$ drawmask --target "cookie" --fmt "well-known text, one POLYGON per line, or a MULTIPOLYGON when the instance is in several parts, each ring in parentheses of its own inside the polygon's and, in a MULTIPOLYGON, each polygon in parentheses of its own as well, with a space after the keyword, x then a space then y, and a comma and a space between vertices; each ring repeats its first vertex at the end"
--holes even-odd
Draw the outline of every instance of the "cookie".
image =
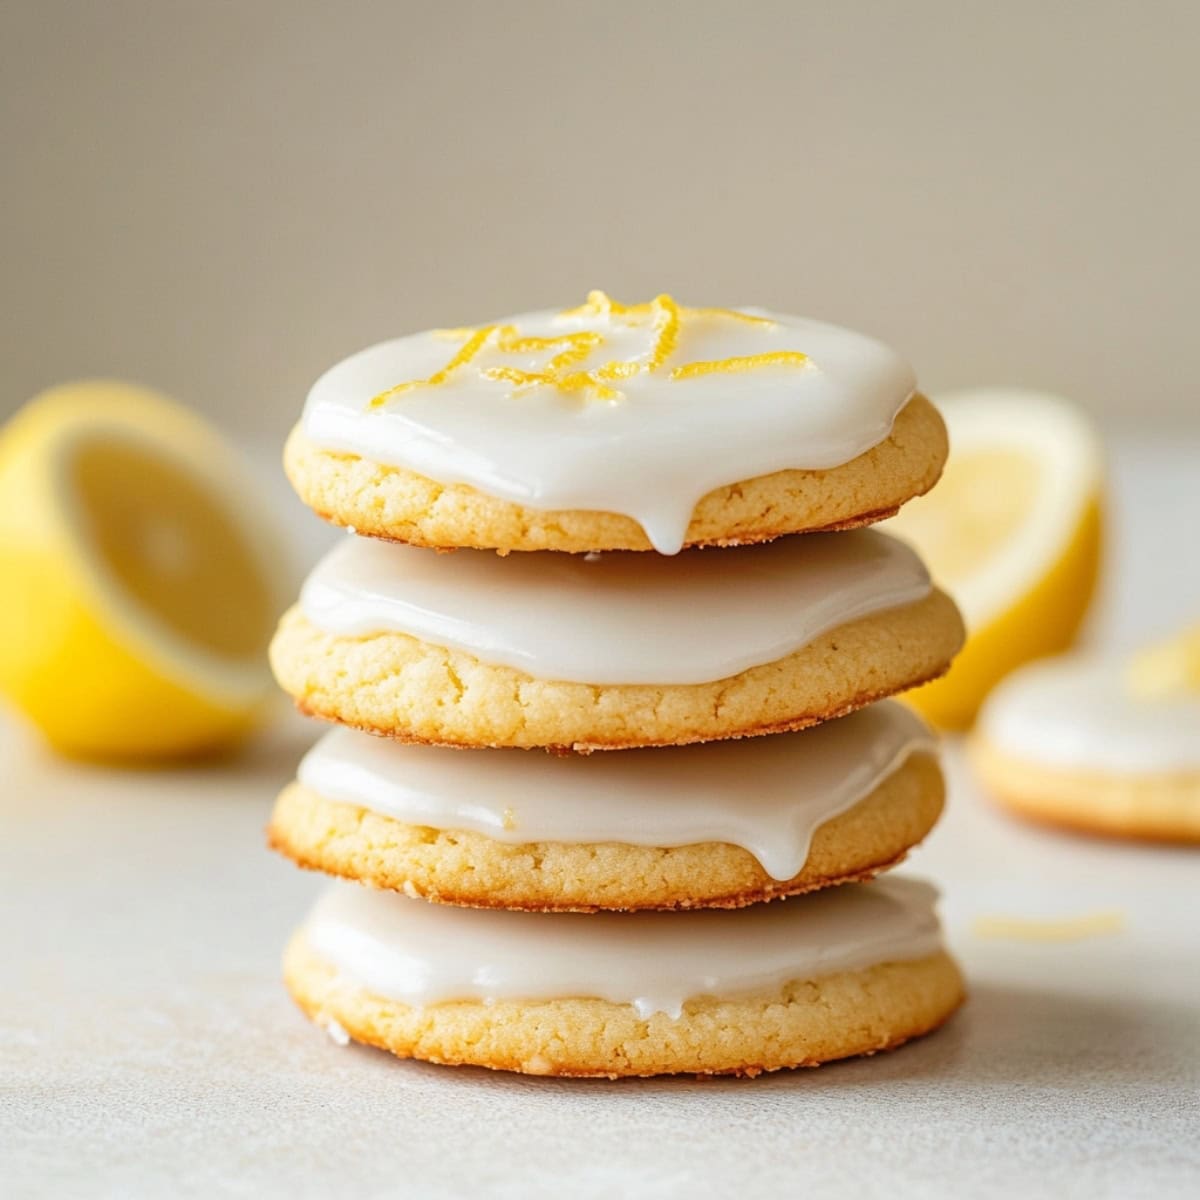
POLYGON ((797 729, 837 716, 941 674, 963 640, 963 627, 952 601, 932 588, 922 563, 904 543, 871 531, 853 531, 722 551, 689 551, 675 559, 623 553, 585 557, 543 554, 501 558, 475 550, 446 555, 350 537, 309 576, 299 606, 284 616, 271 649, 276 678, 305 712, 397 738, 451 745, 592 749, 677 744, 797 729))
POLYGON ((582 310, 526 314, 472 329, 425 332, 372 347, 331 368, 314 386, 285 451, 285 470, 302 499, 322 516, 357 532, 417 545, 520 551, 656 550, 673 554, 686 545, 739 545, 799 532, 848 528, 882 519, 936 483, 947 455, 946 430, 935 408, 915 390, 912 369, 892 350, 859 334, 822 323, 760 312, 685 308, 665 296, 645 305, 618 305, 604 297, 582 310))
POLYGON ((330 1033, 389 1050, 398 1056, 541 1075, 619 1077, 679 1073, 752 1075, 889 1049, 939 1027, 961 1003, 964 993, 958 968, 942 948, 932 889, 916 880, 890 879, 731 913, 711 911, 593 915, 512 913, 441 907, 344 884, 324 898, 285 952, 285 982, 299 1006, 330 1033))
POLYGON ((1011 675, 987 700, 969 746, 970 759, 983 785, 1002 804, 1023 816, 1082 831, 1130 838, 1200 843, 1200 697, 1188 694, 1141 699, 1131 694, 1126 664, 1116 659, 1069 656, 1038 662, 1011 675))
POLYGON ((941 675, 963 640, 962 628, 952 600, 936 590, 924 600, 840 626, 785 657, 710 683, 683 685, 596 685, 550 681, 394 632, 353 639, 330 634, 313 626, 297 608, 286 613, 271 647, 271 657, 277 680, 304 713, 394 738, 446 746, 544 748, 585 753, 596 750, 685 744, 798 730, 841 715, 941 675))
POLYGON ((914 712, 886 702, 808 731, 767 739, 582 758, 509 753, 479 754, 397 743, 345 729, 332 730, 303 760, 298 779, 279 796, 269 827, 269 843, 301 865, 443 903, 548 911, 739 906, 871 877, 895 863, 929 832, 941 812, 944 788, 931 734, 914 712))
MULTIPOLYGON (((414 471, 315 446, 298 423, 285 443, 284 468, 299 497, 322 518, 365 535, 426 547, 495 549, 500 552, 551 550, 578 553, 617 550, 646 551, 654 548, 637 520, 616 512, 540 509, 489 495, 465 484, 441 484, 414 471)), ((939 479, 949 449, 942 417, 928 400, 918 394, 901 411, 890 434, 882 442, 843 464, 826 470, 785 470, 722 486, 707 493, 695 504, 682 538, 682 546, 734 546, 766 541, 789 534, 854 528, 892 517, 906 501, 926 493, 939 479)))

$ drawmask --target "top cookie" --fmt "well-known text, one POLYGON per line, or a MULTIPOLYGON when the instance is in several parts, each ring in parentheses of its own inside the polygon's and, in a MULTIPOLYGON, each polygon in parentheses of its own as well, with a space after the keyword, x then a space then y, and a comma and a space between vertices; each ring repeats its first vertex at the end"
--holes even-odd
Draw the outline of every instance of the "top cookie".
POLYGON ((622 305, 595 291, 581 308, 533 313, 470 329, 430 331, 373 346, 335 366, 317 381, 285 452, 285 467, 301 498, 324 517, 364 534, 440 548, 589 551, 654 549, 671 555, 684 546, 745 544, 794 533, 852 527, 881 519, 937 482, 948 448, 937 410, 915 392, 912 370, 896 353, 872 339, 832 325, 755 310, 688 308, 663 295, 645 304, 622 305))

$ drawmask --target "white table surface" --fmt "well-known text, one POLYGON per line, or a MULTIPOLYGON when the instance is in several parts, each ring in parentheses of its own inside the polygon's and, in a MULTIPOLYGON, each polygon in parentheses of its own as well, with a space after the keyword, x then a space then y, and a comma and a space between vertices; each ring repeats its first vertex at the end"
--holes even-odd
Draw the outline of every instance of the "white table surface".
MULTIPOLYGON (((277 978, 279 948, 321 884, 265 851, 261 832, 272 797, 316 732, 289 714, 239 763, 175 772, 111 771, 55 762, 14 722, 0 727, 0 898, 0 1196, 269 1196, 690 1197, 868 1196, 1179 1197, 1200 1193, 1200 853, 1071 838, 1018 824, 988 809, 950 746, 950 812, 911 866, 941 883, 948 936, 971 980, 970 1004, 943 1032, 889 1055, 754 1080, 577 1082, 524 1078, 395 1062, 381 1052, 339 1047, 297 1015, 277 978), (971 930, 977 915, 1075 916, 1101 910, 1122 912, 1125 931, 1061 944, 979 939, 971 930)), ((1116 453, 1115 559, 1092 637, 1121 645, 1200 612, 1200 445, 1135 445, 1116 453)), ((301 522, 311 547, 323 535, 301 522)))

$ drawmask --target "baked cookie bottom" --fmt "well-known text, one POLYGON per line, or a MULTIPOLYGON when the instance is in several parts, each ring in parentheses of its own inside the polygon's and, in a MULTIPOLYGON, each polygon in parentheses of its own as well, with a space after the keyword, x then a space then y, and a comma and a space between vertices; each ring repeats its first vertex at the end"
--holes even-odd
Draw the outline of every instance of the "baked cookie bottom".
MULTIPOLYGON (((537 510, 484 494, 467 485, 442 485, 407 469, 373 463, 356 455, 320 449, 309 441, 298 424, 289 435, 284 454, 285 471, 302 500, 326 520, 366 535, 427 547, 496 549, 500 552, 550 550, 580 552, 653 549, 641 526, 630 517, 606 512, 537 510)), ((686 534, 686 546, 726 546, 768 541, 785 534, 846 529, 876 522, 894 514, 904 502, 928 491, 939 479, 949 449, 943 420, 928 399, 917 394, 899 413, 889 438, 849 462, 827 470, 785 470, 716 489, 698 502, 686 534)))
POLYGON ((965 637, 961 618, 950 597, 937 590, 914 604, 886 610, 836 628, 786 657, 715 682, 695 685, 594 685, 536 679, 512 668, 484 663, 472 655, 392 632, 354 638, 329 634, 312 625, 297 607, 285 614, 271 646, 271 661, 278 682, 304 713, 401 740, 462 747, 539 747, 576 752, 691 743, 796 730, 836 717, 943 674, 965 637))
POLYGON ((1065 769, 1018 758, 997 748, 978 734, 969 743, 969 759, 985 789, 1002 805, 1014 812, 1037 821, 1079 831, 1130 839, 1200 844, 1200 772, 1188 771, 1142 775, 1065 769))
POLYGON ((284 980, 297 1005, 322 1028, 340 1027, 355 1041, 385 1049, 398 1056, 449 1065, 470 1065, 535 1075, 616 1078, 680 1073, 752 1076, 784 1068, 816 1066, 832 1060, 891 1049, 939 1027, 965 999, 964 983, 955 962, 944 952, 913 961, 885 963, 789 984, 783 991, 728 1000, 701 998, 687 1002, 678 1020, 660 1013, 643 1020, 632 1006, 595 999, 563 999, 543 1001, 452 1002, 417 1009, 376 995, 345 978, 310 948, 302 932, 293 936, 284 956, 284 980))
POLYGON ((668 848, 624 844, 502 843, 474 831, 448 831, 406 823, 357 806, 329 800, 296 782, 279 795, 268 829, 269 844, 302 866, 439 903, 548 912, 713 907, 732 908, 872 877, 900 861, 934 827, 943 807, 944 785, 936 757, 916 752, 856 805, 816 829, 804 868, 790 880, 772 879, 749 852, 737 846, 713 842, 668 848))

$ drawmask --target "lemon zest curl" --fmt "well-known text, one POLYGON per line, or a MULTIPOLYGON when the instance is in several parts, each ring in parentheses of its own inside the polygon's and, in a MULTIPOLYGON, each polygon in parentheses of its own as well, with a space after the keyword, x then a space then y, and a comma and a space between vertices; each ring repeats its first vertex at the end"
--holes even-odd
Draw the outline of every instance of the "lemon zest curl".
POLYGON ((672 369, 669 377, 674 380, 691 378, 718 373, 740 373, 775 366, 789 366, 802 367, 809 362, 808 356, 801 352, 791 351, 777 351, 745 356, 732 357, 721 360, 699 361, 680 365, 672 369))
MULTIPOLYGON (((645 357, 611 361, 587 370, 582 365, 607 339, 597 330, 581 330, 554 336, 523 335, 514 324, 434 330, 434 336, 462 343, 447 363, 426 378, 401 382, 371 398, 368 408, 379 409, 396 397, 416 389, 440 386, 490 348, 504 354, 534 354, 554 352, 540 371, 505 364, 482 368, 481 378, 510 384, 517 390, 547 386, 567 394, 582 393, 589 398, 612 402, 622 399, 622 393, 608 385, 663 369, 676 351, 685 321, 697 318, 736 320, 775 329, 775 320, 728 308, 686 308, 664 293, 645 303, 623 304, 599 290, 590 292, 584 305, 560 313, 562 318, 597 318, 634 323, 649 317, 653 333, 653 343, 645 357)), ((738 373, 774 366, 805 366, 809 356, 796 351, 775 351, 753 355, 683 364, 670 369, 668 379, 677 380, 717 373, 738 373)))

